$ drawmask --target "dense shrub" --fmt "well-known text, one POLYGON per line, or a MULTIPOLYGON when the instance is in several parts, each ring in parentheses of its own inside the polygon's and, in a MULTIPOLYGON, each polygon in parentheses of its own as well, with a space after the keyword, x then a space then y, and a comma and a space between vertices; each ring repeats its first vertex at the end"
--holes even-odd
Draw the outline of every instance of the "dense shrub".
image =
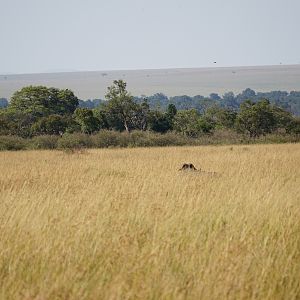
POLYGON ((94 147, 99 148, 120 147, 127 147, 129 143, 128 136, 130 135, 126 132, 122 132, 106 130, 102 130, 96 134, 91 136, 91 140, 94 147))
POLYGON ((193 138, 172 132, 168 132, 163 134, 147 131, 132 131, 131 133, 105 130, 103 130, 94 135, 90 135, 81 133, 65 134, 61 137, 60 136, 46 135, 25 139, 17 136, 0 136, 0 150, 46 149, 68 149, 75 150, 89 148, 102 148, 125 147, 154 147, 194 145, 213 145, 236 144, 272 143, 291 143, 300 142, 300 134, 285 134, 281 133, 275 134, 270 134, 253 139, 247 135, 239 134, 234 131, 225 129, 220 129, 215 131, 213 135, 202 135, 196 138, 193 138))
POLYGON ((133 131, 128 137, 129 146, 132 147, 143 147, 152 146, 151 141, 151 136, 154 136, 155 134, 150 132, 138 131, 133 131))
POLYGON ((93 145, 91 139, 91 138, 89 135, 80 133, 76 133, 72 134, 65 134, 59 139, 58 140, 57 144, 57 148, 62 149, 84 148, 91 148, 93 145))
POLYGON ((111 131, 107 130, 103 130, 98 133, 90 137, 94 148, 98 148, 121 147, 143 147, 164 146, 189 145, 194 144, 195 140, 173 132, 169 132, 165 134, 156 133, 148 131, 132 131, 130 134, 126 132, 111 131))
POLYGON ((195 139, 189 138, 185 136, 178 134, 174 132, 168 132, 164 134, 150 134, 148 138, 150 142, 150 146, 173 146, 192 145, 195 143, 195 139))
POLYGON ((212 136, 206 135, 204 135, 200 136, 197 140, 199 145, 200 144, 206 145, 211 144, 219 144, 217 145, 226 144, 241 144, 248 143, 249 139, 250 139, 249 136, 243 134, 239 134, 236 132, 232 130, 226 129, 222 128, 224 129, 216 129, 213 134, 212 136))
POLYGON ((22 150, 27 148, 27 141, 24 139, 20 137, 14 136, 0 136, 0 150, 4 151, 5 150, 22 150))
POLYGON ((58 144, 58 139, 59 141, 60 137, 56 135, 40 135, 42 136, 37 136, 32 138, 28 144, 28 147, 32 149, 56 149, 58 144))
POLYGON ((258 139, 254 141, 252 139, 251 142, 254 143, 262 143, 260 144, 271 143, 277 144, 282 143, 295 143, 300 142, 300 134, 293 134, 295 135, 289 134, 270 134, 266 136, 262 136, 258 139))

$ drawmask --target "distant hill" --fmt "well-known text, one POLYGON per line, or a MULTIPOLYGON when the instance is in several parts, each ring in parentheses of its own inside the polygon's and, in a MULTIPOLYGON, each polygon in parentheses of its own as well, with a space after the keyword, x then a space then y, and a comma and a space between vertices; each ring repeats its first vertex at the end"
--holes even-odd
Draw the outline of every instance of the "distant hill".
POLYGON ((4 108, 8 106, 8 102, 6 98, 0 98, 0 108, 4 108))
POLYGON ((162 93, 170 96, 175 96, 186 95, 191 96, 200 95, 207 96, 212 93, 216 93, 222 95, 231 91, 237 94, 248 88, 250 88, 258 92, 281 91, 300 91, 300 65, 279 65, 277 66, 235 67, 215 68, 168 69, 150 70, 99 71, 91 72, 76 72, 54 73, 34 74, 12 75, 0 75, 0 96, 9 99, 15 91, 25 86, 32 85, 40 85, 51 86, 59 88, 68 88, 74 91, 79 98, 84 100, 91 99, 103 99, 108 87, 116 79, 122 79, 126 81, 128 85, 128 89, 134 96, 148 95, 152 95, 156 93, 162 93))

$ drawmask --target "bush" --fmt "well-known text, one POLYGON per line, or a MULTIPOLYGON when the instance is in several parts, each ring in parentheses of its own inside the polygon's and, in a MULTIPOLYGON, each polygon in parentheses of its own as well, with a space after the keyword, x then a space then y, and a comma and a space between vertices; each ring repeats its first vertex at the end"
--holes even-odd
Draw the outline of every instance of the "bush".
POLYGON ((126 132, 123 132, 123 133, 116 131, 105 130, 101 130, 101 131, 91 137, 92 142, 94 147, 99 148, 120 147, 127 147, 129 143, 128 136, 130 135, 126 132))
POLYGON ((37 136, 32 138, 29 143, 29 148, 32 149, 56 149, 58 145, 58 141, 60 138, 59 136, 53 135, 40 135, 42 136, 37 136))
POLYGON ((0 151, 11 150, 22 150, 26 149, 27 145, 27 144, 26 140, 20 137, 14 136, 0 136, 0 151))
POLYGON ((103 130, 98 133, 92 136, 91 137, 93 146, 97 148, 122 147, 143 147, 166 146, 173 146, 187 145, 194 144, 195 140, 181 135, 173 132, 169 132, 164 134, 156 133, 148 131, 133 131, 129 134, 126 132, 122 132, 103 130))
POLYGON ((204 135, 198 138, 198 142, 201 144, 215 144, 219 145, 226 144, 241 144, 248 143, 249 139, 250 139, 248 135, 240 134, 232 130, 228 129, 219 129, 215 130, 212 136, 204 135))
POLYGON ((148 147, 152 146, 151 140, 151 136, 156 134, 153 133, 141 131, 133 131, 129 134, 131 135, 127 135, 128 141, 130 147, 148 147))
POLYGON ((64 134, 62 137, 58 139, 57 144, 57 148, 62 149, 75 149, 86 148, 90 148, 93 146, 92 141, 90 136, 85 134, 79 133, 75 133, 73 134, 64 134))
POLYGON ((195 139, 184 136, 180 134, 178 134, 174 132, 168 132, 164 134, 151 134, 149 137, 151 142, 151 146, 162 146, 160 147, 167 146, 177 146, 188 145, 192 145, 195 143, 195 139))
POLYGON ((300 142, 300 134, 282 134, 284 133, 270 134, 256 138, 251 138, 247 135, 239 134, 231 130, 224 129, 217 130, 211 135, 202 135, 196 138, 186 136, 173 132, 169 132, 162 134, 149 131, 132 131, 131 133, 105 130, 103 130, 93 135, 89 135, 81 133, 65 134, 61 137, 60 136, 48 135, 37 136, 30 139, 27 139, 15 136, 0 136, 0 151, 7 150, 43 149, 60 149, 76 151, 88 148, 102 148, 125 147, 163 147, 168 146, 203 145, 245 144, 266 143, 291 143, 300 142))
POLYGON ((268 134, 270 135, 262 136, 254 142, 263 144, 270 143, 278 144, 283 143, 295 143, 300 142, 300 134, 296 135, 288 134, 268 134))

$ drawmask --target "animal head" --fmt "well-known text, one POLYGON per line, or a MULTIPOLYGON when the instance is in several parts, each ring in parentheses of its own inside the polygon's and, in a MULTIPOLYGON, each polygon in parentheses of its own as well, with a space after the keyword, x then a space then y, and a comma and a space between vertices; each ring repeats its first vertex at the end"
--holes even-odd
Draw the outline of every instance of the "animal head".
POLYGON ((197 170, 195 167, 192 163, 184 163, 180 170, 197 170))

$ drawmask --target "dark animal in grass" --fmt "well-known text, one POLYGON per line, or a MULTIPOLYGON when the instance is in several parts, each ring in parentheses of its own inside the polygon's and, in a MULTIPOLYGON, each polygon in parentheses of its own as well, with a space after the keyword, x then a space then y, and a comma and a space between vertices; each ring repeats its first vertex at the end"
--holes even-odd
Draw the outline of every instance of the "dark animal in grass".
POLYGON ((184 163, 183 166, 178 170, 190 170, 195 171, 197 170, 193 164, 191 163, 184 163))

